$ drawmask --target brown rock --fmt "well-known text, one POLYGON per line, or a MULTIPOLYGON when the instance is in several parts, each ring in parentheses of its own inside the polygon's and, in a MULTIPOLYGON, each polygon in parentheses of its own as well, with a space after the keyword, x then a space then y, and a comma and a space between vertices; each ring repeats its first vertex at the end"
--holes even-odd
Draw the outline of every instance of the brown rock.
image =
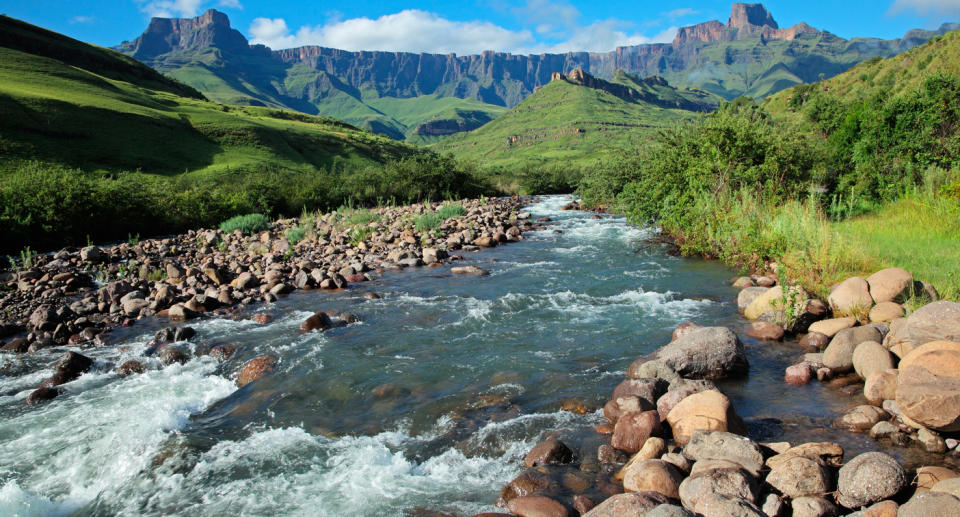
POLYGON ((776 341, 781 341, 784 336, 784 329, 775 323, 764 321, 752 322, 746 331, 748 336, 756 339, 776 341))
POLYGON ((828 298, 829 304, 835 313, 844 314, 852 314, 858 311, 866 312, 873 305, 874 301, 870 294, 869 286, 866 280, 859 277, 851 277, 837 285, 833 290, 828 298))
POLYGON ((648 438, 659 433, 660 421, 658 413, 654 410, 640 413, 634 413, 621 416, 615 426, 614 433, 610 444, 616 448, 631 453, 635 453, 639 451, 648 438))
POLYGON ((209 355, 214 358, 219 362, 223 362, 227 360, 234 355, 236 351, 236 347, 232 345, 217 345, 211 348, 209 355))
POLYGON ((894 302, 881 302, 874 306, 870 311, 868 316, 871 322, 889 322, 904 316, 904 310, 902 306, 894 302))
POLYGON ((901 300, 910 295, 913 287, 914 282, 912 274, 905 270, 900 268, 889 268, 877 272, 867 278, 866 281, 869 287, 869 292, 874 302, 879 303, 901 300))
POLYGON ((894 321, 891 325, 891 329, 884 342, 885 346, 892 349, 894 345, 903 343, 916 347, 932 341, 942 340, 960 342, 960 303, 954 302, 942 301, 928 304, 915 311, 901 323, 894 321))
POLYGON ((51 400, 59 395, 60 391, 52 387, 40 387, 32 392, 26 399, 26 403, 29 405, 34 405, 46 401, 51 400))
POLYGON ((898 370, 874 371, 865 381, 864 390, 864 395, 868 402, 876 406, 882 406, 884 400, 895 400, 898 382, 898 370))
POLYGON ((670 499, 657 492, 639 492, 614 495, 598 505, 582 517, 624 517, 640 515, 646 515, 648 511, 662 504, 670 504, 670 499))
POLYGON ((832 490, 832 476, 820 463, 812 459, 800 456, 796 456, 778 463, 767 476, 766 482, 784 495, 793 498, 808 496, 822 496, 832 490))
POLYGON ((582 495, 576 495, 573 500, 573 506, 575 510, 581 514, 585 514, 591 510, 596 506, 594 502, 589 497, 582 495))
POLYGON ((956 472, 946 467, 934 466, 925 466, 918 469, 917 470, 914 484, 917 486, 917 492, 927 491, 939 482, 947 479, 951 479, 960 477, 956 472))
POLYGON ((857 517, 897 517, 899 506, 895 501, 888 500, 882 501, 860 511, 857 515, 857 517))
POLYGON ((242 369, 236 381, 238 387, 243 387, 252 382, 265 376, 274 370, 276 362, 275 357, 265 356, 260 356, 247 362, 242 369))
POLYGON ((327 330, 333 326, 332 320, 330 318, 325 312, 317 312, 301 323, 300 330, 302 332, 309 332, 315 330, 327 330))
POLYGON ((688 396, 673 408, 666 417, 673 431, 674 438, 678 445, 685 445, 690 439, 694 431, 699 430, 732 432, 738 434, 746 434, 746 426, 734 410, 732 405, 727 397, 718 391, 714 390, 708 390, 688 396))
POLYGON ((543 496, 526 496, 515 498, 508 502, 507 508, 513 513, 521 517, 568 517, 568 512, 565 506, 554 500, 543 496))
POLYGON ((519 475, 502 488, 497 505, 504 507, 513 499, 520 497, 535 495, 557 488, 557 484, 544 474, 532 470, 528 470, 519 475))
POLYGON ((786 369, 784 379, 787 384, 794 385, 804 385, 810 382, 812 375, 810 364, 811 363, 804 362, 790 366, 786 369))
POLYGON ((960 343, 938 340, 919 346, 904 356, 900 362, 899 368, 904 369, 914 365, 922 367, 935 375, 951 377, 960 379, 960 343))
POLYGON ((894 368, 894 359, 888 350, 879 343, 874 341, 867 341, 857 345, 854 351, 852 359, 854 370, 861 378, 865 379, 875 372, 882 372, 894 368))
POLYGON ((897 517, 954 517, 960 514, 960 499, 950 494, 939 492, 928 491, 916 495, 899 508, 897 517))
POLYGON ((896 394, 897 405, 904 415, 924 426, 941 431, 960 431, 960 379, 936 375, 921 366, 908 366, 899 370, 899 381, 896 394))
POLYGON ((689 321, 679 324, 673 331, 671 340, 674 341, 680 337, 690 333, 698 329, 703 328, 703 326, 694 322, 689 321))
POLYGON ((126 377, 135 374, 140 374, 144 373, 145 369, 144 365, 140 362, 135 360, 128 360, 116 368, 116 373, 121 377, 126 377))
POLYGON ((670 498, 675 499, 679 498, 679 485, 684 478, 673 465, 657 459, 648 459, 625 467, 623 479, 624 489, 629 492, 642 492, 651 491, 658 492, 670 498))
POLYGON ((830 337, 825 334, 819 332, 811 331, 804 335, 805 336, 799 340, 799 345, 807 349, 818 350, 824 350, 829 343, 830 337))
POLYGON ((530 468, 545 465, 563 464, 570 463, 573 459, 573 451, 564 443, 554 438, 550 438, 531 449, 527 455, 524 462, 526 467, 530 468))
POLYGON ((852 317, 845 317, 843 318, 838 318, 822 320, 811 324, 809 328, 809 332, 815 332, 826 335, 828 337, 832 337, 842 330, 853 327, 857 322, 856 318, 852 317))

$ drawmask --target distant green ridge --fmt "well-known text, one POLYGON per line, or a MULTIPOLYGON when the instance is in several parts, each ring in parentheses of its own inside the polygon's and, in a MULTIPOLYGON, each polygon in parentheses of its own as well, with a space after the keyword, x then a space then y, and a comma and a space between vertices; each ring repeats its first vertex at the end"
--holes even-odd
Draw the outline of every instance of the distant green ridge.
POLYGON ((646 136, 653 129, 694 117, 699 112, 710 111, 723 101, 720 97, 698 90, 678 90, 659 77, 644 79, 619 71, 611 82, 595 78, 578 69, 567 76, 558 76, 499 118, 471 132, 452 136, 433 146, 436 150, 452 152, 461 157, 474 160, 484 166, 512 166, 544 164, 561 161, 581 165, 588 165, 603 157, 609 149, 631 143, 646 136))

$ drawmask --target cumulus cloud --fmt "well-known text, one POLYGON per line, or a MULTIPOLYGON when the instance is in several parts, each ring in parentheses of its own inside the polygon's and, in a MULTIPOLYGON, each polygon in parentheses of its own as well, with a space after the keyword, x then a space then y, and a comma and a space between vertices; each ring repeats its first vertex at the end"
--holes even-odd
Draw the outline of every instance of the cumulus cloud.
POLYGON ((272 48, 285 48, 308 45, 317 45, 348 50, 378 50, 460 54, 475 53, 485 50, 496 50, 516 48, 533 43, 530 31, 511 31, 488 22, 478 21, 461 22, 448 20, 435 14, 419 10, 405 10, 398 13, 387 15, 374 19, 364 17, 330 22, 321 26, 305 26, 292 33, 284 19, 256 18, 249 29, 252 42, 264 44, 272 48))
POLYGON ((332 19, 323 25, 292 29, 283 18, 256 18, 249 28, 250 41, 276 49, 313 45, 349 50, 375 50, 438 53, 475 54, 488 49, 519 54, 577 51, 605 52, 622 46, 671 41, 677 30, 674 26, 651 37, 630 31, 631 24, 616 20, 599 21, 585 26, 577 25, 578 11, 568 4, 550 2, 543 0, 532 0, 514 12, 528 15, 527 19, 539 36, 546 38, 547 42, 537 40, 531 30, 510 30, 485 21, 453 21, 423 10, 407 10, 375 18, 332 19), (542 10, 557 8, 560 14, 551 20, 542 10))
MULTIPOLYGON (((180 17, 185 18, 197 16, 205 3, 213 3, 202 0, 135 0, 140 6, 140 10, 151 17, 161 17, 165 18, 180 17)), ((242 9, 242 5, 240 0, 218 0, 216 5, 220 7, 242 9)))
POLYGON ((906 11, 913 11, 923 16, 946 15, 960 15, 960 0, 894 0, 890 8, 890 14, 897 14, 906 11))

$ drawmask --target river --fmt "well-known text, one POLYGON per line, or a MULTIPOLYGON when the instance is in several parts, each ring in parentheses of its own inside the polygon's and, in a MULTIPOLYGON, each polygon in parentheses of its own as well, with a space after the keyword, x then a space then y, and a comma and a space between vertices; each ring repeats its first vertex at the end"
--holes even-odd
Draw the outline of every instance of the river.
MULTIPOLYGON (((244 318, 210 318, 187 323, 198 331, 190 346, 236 345, 237 355, 221 365, 208 356, 123 379, 110 372, 110 365, 141 356, 162 321, 147 321, 115 332, 117 346, 82 351, 97 361, 94 371, 63 387, 66 393, 44 406, 24 405, 29 390, 53 372, 47 367, 63 350, 23 356, 0 355, 0 515, 402 515, 419 507, 462 515, 491 510, 501 487, 522 471, 522 456, 550 432, 576 447, 581 458, 593 454, 604 439, 591 430, 603 420, 600 408, 630 362, 668 342, 673 328, 685 321, 742 328, 729 278, 735 273, 717 262, 672 256, 651 229, 639 229, 614 216, 560 210, 568 199, 556 195, 529 207, 533 217, 551 217, 548 230, 526 233, 522 242, 478 253, 464 253, 465 261, 490 271, 482 277, 450 275, 449 266, 395 272, 340 293, 300 292, 250 311, 269 313, 274 318, 265 326, 244 318), (332 309, 355 314, 362 321, 322 333, 299 334, 299 324, 315 311, 332 309), (231 378, 246 361, 264 353, 279 359, 274 374, 238 390, 231 378), (586 408, 582 414, 560 407, 586 408)), ((852 450, 876 447, 867 437, 844 434, 828 428, 830 418, 854 404, 851 398, 817 384, 797 388, 782 383, 783 369, 800 353, 795 345, 746 341, 752 371, 748 379, 721 383, 758 440, 839 440, 852 450)))

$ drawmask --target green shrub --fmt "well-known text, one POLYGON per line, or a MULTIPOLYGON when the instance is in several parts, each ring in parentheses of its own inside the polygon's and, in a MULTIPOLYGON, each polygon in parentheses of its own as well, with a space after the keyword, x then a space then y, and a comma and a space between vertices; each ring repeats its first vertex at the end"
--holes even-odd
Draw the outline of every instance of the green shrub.
POLYGON ((423 232, 435 229, 443 223, 444 219, 435 213, 426 213, 417 217, 415 221, 415 226, 418 231, 423 232))
POLYGON ((296 244, 303 240, 306 234, 307 229, 303 227, 294 227, 286 230, 285 235, 286 240, 291 244, 296 244))
POLYGON ((460 204, 448 203, 443 206, 436 212, 438 216, 442 219, 448 219, 456 217, 461 217, 466 215, 467 213, 466 209, 460 204))
POLYGON ((548 167, 527 168, 519 174, 521 193, 527 195, 568 194, 576 191, 583 176, 581 169, 573 168, 565 164, 548 167))
POLYGON ((239 229, 243 234, 248 235, 261 232, 269 229, 271 221, 267 216, 257 213, 252 214, 242 215, 233 217, 220 224, 220 230, 225 233, 231 233, 239 229))

